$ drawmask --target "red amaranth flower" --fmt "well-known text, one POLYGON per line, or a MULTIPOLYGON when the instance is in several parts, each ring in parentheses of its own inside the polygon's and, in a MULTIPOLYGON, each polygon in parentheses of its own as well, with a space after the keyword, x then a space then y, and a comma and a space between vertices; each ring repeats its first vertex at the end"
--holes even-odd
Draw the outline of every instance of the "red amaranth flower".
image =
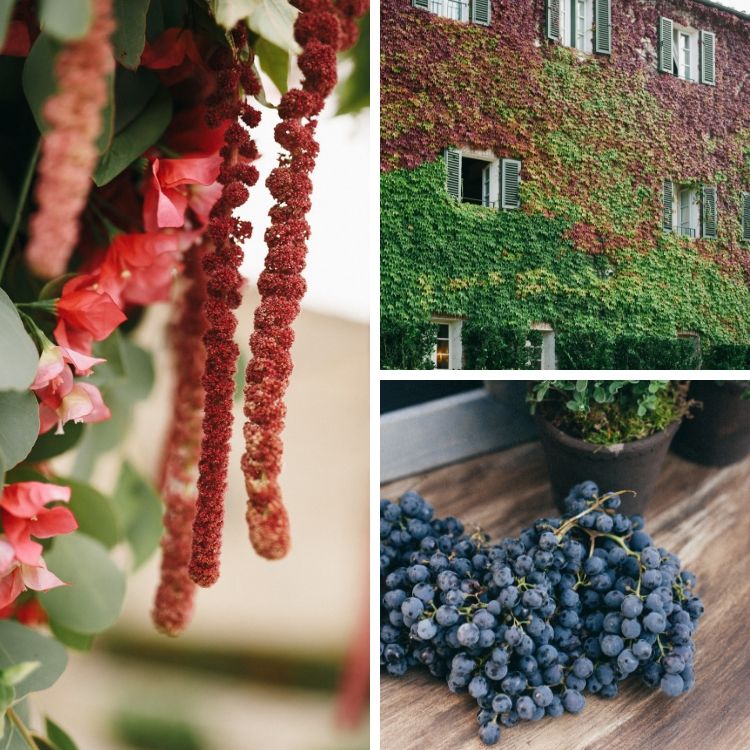
POLYGON ((95 141, 102 128, 102 111, 107 99, 107 76, 113 72, 115 63, 109 37, 114 29, 112 14, 112 0, 93 0, 93 19, 91 29, 85 38, 68 44, 58 55, 54 65, 59 90, 47 100, 42 111, 51 128, 43 137, 39 176, 35 193, 38 209, 29 224, 30 237, 26 252, 27 263, 33 272, 43 278, 51 278, 64 273, 79 235, 79 217, 86 203, 91 186, 91 178, 98 156, 95 141))
POLYGON ((350 0, 336 6, 329 0, 297 0, 296 5, 302 11, 295 22, 295 38, 304 47, 297 63, 304 75, 301 88, 291 90, 282 96, 278 111, 282 121, 275 129, 275 139, 287 153, 265 181, 277 204, 270 210, 271 224, 265 235, 268 251, 258 287, 262 299, 255 315, 255 329, 250 341, 253 358, 247 366, 244 413, 247 419, 244 429, 246 448, 242 461, 248 500, 246 516, 252 544, 259 554, 270 559, 284 557, 290 545, 289 524, 278 481, 283 447, 280 437, 284 424, 284 397, 293 367, 290 352, 293 336, 291 326, 299 311, 299 301, 305 293, 305 283, 301 273, 304 268, 309 230, 305 217, 311 206, 312 182, 310 178, 318 151, 314 136, 317 116, 337 81, 336 51, 353 41, 351 32, 341 33, 341 21, 365 13, 367 0, 350 0))
MULTIPOLYGON (((208 327, 204 338, 206 357, 202 380, 205 391, 202 443, 199 464, 198 493, 193 531, 192 553, 189 568, 191 579, 202 586, 212 585, 218 577, 229 449, 233 419, 232 410, 235 385, 234 378, 239 349, 233 338, 237 323, 234 310, 240 304, 242 279, 239 270, 243 255, 239 242, 250 234, 250 226, 232 216, 233 209, 248 200, 247 186, 257 181, 257 171, 248 167, 247 162, 258 157, 257 147, 237 119, 249 110, 239 86, 257 88, 257 83, 252 68, 252 57, 244 63, 232 56, 228 49, 218 49, 211 66, 217 73, 217 89, 206 102, 206 121, 209 126, 218 127, 224 121, 233 121, 225 131, 225 144, 220 150, 223 162, 219 172, 219 181, 223 186, 221 195, 211 210, 207 229, 208 245, 203 261, 206 278, 206 297, 204 309, 208 327)), ((247 45, 247 30, 238 26, 233 33, 236 47, 241 50, 247 45)))
POLYGON ((177 635, 187 626, 192 616, 195 585, 188 572, 192 546, 192 532, 196 499, 195 484, 199 454, 204 392, 201 381, 205 360, 205 350, 202 339, 206 328, 203 306, 205 298, 205 279, 202 267, 203 245, 196 245, 186 253, 184 277, 188 285, 182 297, 178 317, 170 332, 176 373, 172 419, 167 436, 162 465, 161 489, 165 504, 164 524, 165 532, 161 543, 162 551, 161 578, 152 613, 152 618, 158 630, 168 635, 177 635))

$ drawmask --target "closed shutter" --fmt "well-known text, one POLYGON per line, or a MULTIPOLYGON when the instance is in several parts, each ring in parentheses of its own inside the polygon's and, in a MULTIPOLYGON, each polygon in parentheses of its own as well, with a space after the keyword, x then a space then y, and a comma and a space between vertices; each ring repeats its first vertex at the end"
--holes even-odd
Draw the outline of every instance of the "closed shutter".
POLYGON ((717 208, 717 191, 716 187, 703 185, 702 188, 702 237, 712 239, 717 238, 717 227, 718 223, 717 208))
POLYGON ((547 0, 547 35, 549 39, 556 41, 560 40, 560 4, 561 0, 547 0))
POLYGON ((700 31, 700 83, 711 85, 716 85, 715 68, 715 56, 716 38, 714 32, 700 31))
POLYGON ((475 23, 488 26, 490 24, 491 12, 491 0, 473 0, 471 4, 472 6, 472 21, 475 23))
POLYGON ((521 162, 517 160, 509 159, 503 159, 501 165, 501 205, 502 209, 516 209, 520 207, 521 162))
POLYGON ((419 9, 424 10, 429 10, 429 0, 412 0, 412 6, 419 9))
POLYGON ((746 242, 750 242, 750 193, 743 193, 741 201, 741 209, 742 241, 746 242))
POLYGON ((611 0, 595 0, 595 41, 594 39, 595 52, 602 54, 611 54, 612 49, 611 20, 611 0))
POLYGON ((663 184, 663 230, 666 232, 671 232, 673 228, 673 210, 674 188, 673 182, 670 180, 665 180, 663 184))
POLYGON ((659 23, 659 71, 662 72, 673 74, 674 70, 673 51, 673 20, 661 16, 659 23))
POLYGON ((453 148, 447 148, 444 153, 446 166, 446 186, 448 194, 456 200, 461 200, 461 152, 453 148))

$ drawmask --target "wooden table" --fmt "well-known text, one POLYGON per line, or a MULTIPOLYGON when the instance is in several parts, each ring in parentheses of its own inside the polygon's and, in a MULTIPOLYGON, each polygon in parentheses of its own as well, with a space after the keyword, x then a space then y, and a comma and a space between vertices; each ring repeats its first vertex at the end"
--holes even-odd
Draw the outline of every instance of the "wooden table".
MULTIPOLYGON (((499 748, 509 750, 750 750, 750 460, 724 469, 699 468, 670 454, 648 513, 646 528, 659 544, 678 554, 686 567, 698 575, 698 591, 707 609, 697 632, 696 684, 691 692, 673 700, 633 679, 622 684, 619 696, 609 701, 588 695, 584 713, 503 728, 499 748)), ((453 514, 468 524, 478 524, 495 538, 516 534, 539 516, 554 514, 540 443, 535 442, 386 484, 382 489, 382 497, 394 498, 411 488, 421 493, 442 515, 453 514)), ((477 750, 484 747, 477 737, 476 704, 469 696, 451 694, 443 682, 416 668, 403 678, 381 677, 381 750, 477 750)))

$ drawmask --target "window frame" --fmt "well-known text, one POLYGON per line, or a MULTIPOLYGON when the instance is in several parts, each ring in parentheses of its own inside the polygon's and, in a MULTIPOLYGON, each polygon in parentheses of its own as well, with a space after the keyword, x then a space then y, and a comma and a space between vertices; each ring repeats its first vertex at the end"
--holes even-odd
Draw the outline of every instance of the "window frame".
POLYGON ((435 369, 448 370, 459 370, 463 369, 463 357, 462 332, 463 318, 458 318, 441 315, 435 315, 431 317, 431 323, 438 326, 448 325, 448 335, 447 339, 436 336, 430 357, 435 369), (448 342, 448 368, 438 368, 438 342, 444 340, 448 342))

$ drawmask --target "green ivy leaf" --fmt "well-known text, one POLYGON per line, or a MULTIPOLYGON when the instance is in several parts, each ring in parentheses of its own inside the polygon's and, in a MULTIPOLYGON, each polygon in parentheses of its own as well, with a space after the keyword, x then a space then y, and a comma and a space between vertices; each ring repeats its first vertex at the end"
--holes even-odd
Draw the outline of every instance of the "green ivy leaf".
POLYGON ((132 122, 113 138, 110 148, 102 155, 94 175, 94 182, 99 186, 105 185, 115 178, 147 150, 157 142, 168 126, 172 117, 172 104, 171 97, 166 89, 160 87, 151 99, 142 113, 132 122))
POLYGON ((66 628, 82 634, 94 634, 109 628, 117 619, 121 610, 125 593, 125 576, 109 557, 105 548, 97 541, 83 534, 75 533, 56 538, 50 551, 45 553, 45 559, 50 570, 70 585, 50 590, 39 595, 40 600, 51 619, 66 628))
POLYGON ((78 481, 65 478, 56 478, 56 483, 71 487, 71 498, 68 506, 73 513, 79 525, 78 531, 95 539, 108 549, 114 547, 120 539, 120 530, 112 500, 89 485, 78 481))
POLYGON ((138 67, 145 44, 146 38, 146 21, 150 0, 115 0, 114 7, 114 12, 117 23, 117 28, 112 38, 116 60, 126 68, 134 70, 138 67))
POLYGON ((94 636, 90 634, 81 634, 66 628, 53 620, 49 620, 50 629, 53 635, 64 645, 75 650, 84 652, 90 650, 93 644, 94 636))
POLYGON ((13 303, 4 290, 0 289, 0 390, 10 390, 25 391, 30 386, 34 379, 39 361, 39 354, 32 340, 26 331, 19 315, 13 303))
POLYGON ((163 531, 161 499, 151 484, 140 475, 129 462, 125 462, 122 467, 113 497, 122 527, 133 552, 134 567, 137 568, 146 561, 157 548, 163 531))
POLYGON ((282 94, 286 92, 288 88, 289 60, 289 52, 262 38, 259 38, 254 47, 261 68, 269 77, 276 87, 282 94))
POLYGON ((10 620, 1 620, 0 625, 0 669, 24 662, 38 662, 40 666, 22 680, 15 686, 17 699, 29 693, 46 689, 55 683, 65 669, 67 662, 67 655, 65 650, 57 641, 43 636, 32 629, 10 620))
POLYGON ((286 0, 211 0, 212 10, 218 23, 228 29, 233 28, 240 19, 245 18, 250 29, 266 40, 290 53, 298 54, 300 49, 293 35, 293 27, 299 12, 286 0))
POLYGON ((66 732, 64 732, 58 725, 48 718, 46 720, 46 730, 49 740, 52 741, 59 750, 78 750, 76 745, 66 732))
POLYGON ((67 0, 63 3, 58 0, 42 0, 39 11, 39 18, 42 31, 62 42, 66 42, 83 38, 87 33, 92 23, 92 12, 90 0, 67 0))
POLYGON ((35 442, 39 432, 39 409, 37 399, 31 391, 20 392, 12 391, 0 392, 0 448, 5 460, 5 467, 8 471, 21 461, 26 458, 35 442))
POLYGON ((4 45, 5 38, 7 34, 8 28, 12 14, 13 8, 15 4, 15 0, 0 0, 0 48, 4 45))

